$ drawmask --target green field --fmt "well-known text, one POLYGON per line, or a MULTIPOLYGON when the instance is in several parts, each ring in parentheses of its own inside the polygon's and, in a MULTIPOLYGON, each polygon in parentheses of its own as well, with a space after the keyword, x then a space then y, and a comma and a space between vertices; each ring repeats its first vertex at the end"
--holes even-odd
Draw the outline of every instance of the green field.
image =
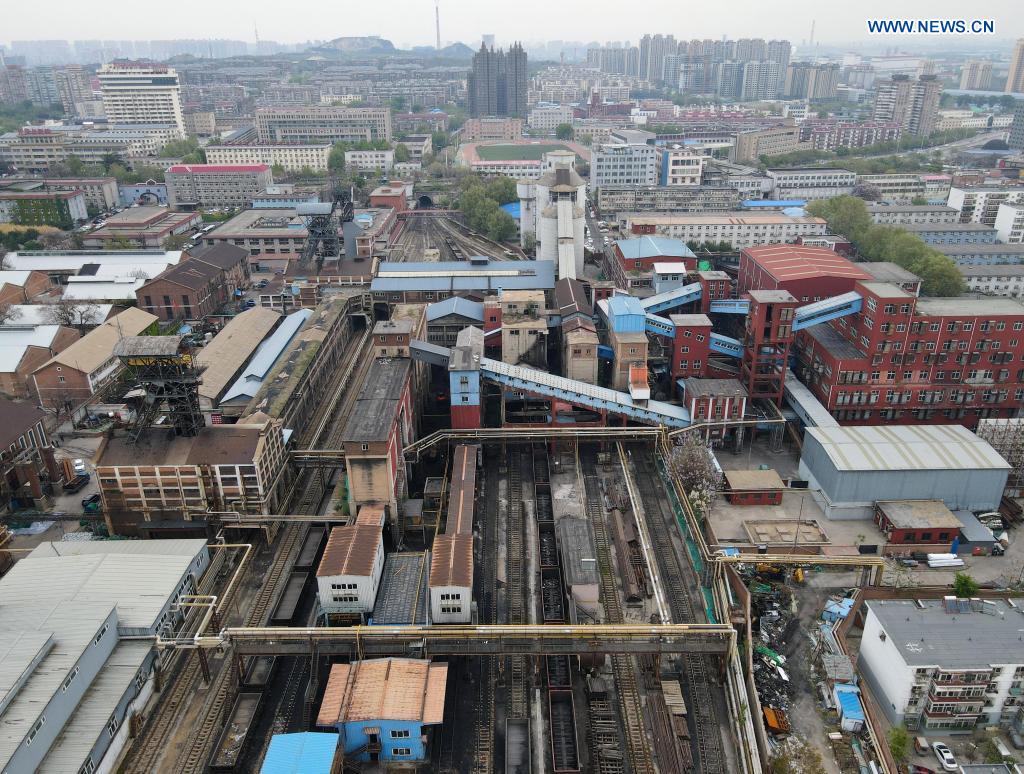
POLYGON ((538 144, 520 145, 503 144, 495 145, 476 145, 476 153, 482 161, 517 161, 534 160, 539 161, 544 153, 557 150, 573 150, 566 145, 559 143, 536 143, 538 144))

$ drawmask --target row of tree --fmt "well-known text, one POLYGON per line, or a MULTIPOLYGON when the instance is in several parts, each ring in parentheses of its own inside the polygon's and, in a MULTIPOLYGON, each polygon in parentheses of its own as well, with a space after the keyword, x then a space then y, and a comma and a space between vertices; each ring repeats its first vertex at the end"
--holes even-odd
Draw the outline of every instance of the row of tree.
POLYGON ((496 241, 507 241, 514 237, 516 230, 515 220, 499 206, 515 201, 517 197, 515 182, 511 178, 503 177, 496 178, 486 183, 478 177, 474 175, 464 177, 461 183, 462 190, 458 200, 458 208, 465 216, 467 225, 474 230, 484 234, 489 238, 496 241))
POLYGON ((929 296, 955 296, 963 292, 964 283, 956 264, 947 256, 932 248, 915 235, 897 226, 877 225, 873 223, 864 201, 851 195, 812 202, 808 207, 808 212, 827 221, 831 232, 845 236, 852 242, 861 256, 870 261, 886 261, 895 263, 922 278, 922 294, 929 296))

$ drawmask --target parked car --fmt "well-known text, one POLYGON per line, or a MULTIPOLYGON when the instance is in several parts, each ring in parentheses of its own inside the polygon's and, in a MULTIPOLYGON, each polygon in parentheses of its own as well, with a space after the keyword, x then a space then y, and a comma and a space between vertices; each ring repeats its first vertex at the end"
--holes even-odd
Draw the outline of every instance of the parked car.
POLYGON ((100 502, 101 498, 100 494, 97 493, 82 499, 81 501, 83 508, 87 508, 92 504, 100 502))
POLYGON ((250 298, 245 301, 245 304, 244 304, 246 308, 252 308, 256 306, 256 302, 254 299, 250 298))
POLYGON ((76 475, 81 475, 86 473, 86 468, 84 460, 80 458, 73 459, 73 468, 76 475))
POLYGON ((932 746, 933 751, 943 770, 954 772, 959 771, 959 766, 954 756, 948 746, 940 742, 935 742, 932 746))

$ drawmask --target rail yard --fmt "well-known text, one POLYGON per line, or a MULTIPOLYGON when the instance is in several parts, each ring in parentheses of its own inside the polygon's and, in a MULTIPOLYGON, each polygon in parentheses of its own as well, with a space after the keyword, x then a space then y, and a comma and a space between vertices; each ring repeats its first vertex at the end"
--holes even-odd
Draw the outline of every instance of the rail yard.
POLYGON ((496 260, 519 260, 524 258, 523 254, 516 248, 490 240, 468 228, 460 222, 458 213, 449 213, 445 211, 428 210, 424 211, 411 211, 405 214, 403 230, 391 247, 389 259, 393 261, 420 261, 426 259, 440 261, 463 261, 475 256, 481 256, 496 260))

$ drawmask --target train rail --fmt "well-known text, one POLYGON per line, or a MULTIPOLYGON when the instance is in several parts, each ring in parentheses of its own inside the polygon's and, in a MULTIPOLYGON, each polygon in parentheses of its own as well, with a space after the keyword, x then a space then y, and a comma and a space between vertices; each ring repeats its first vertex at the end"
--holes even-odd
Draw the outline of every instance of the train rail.
MULTIPOLYGON (((148 774, 159 769, 158 765, 169 751, 168 741, 194 697, 202 672, 201 655, 185 653, 172 655, 181 662, 167 694, 151 716, 140 742, 133 747, 123 768, 126 774, 148 774)), ((197 774, 204 771, 234 701, 235 689, 234 672, 227 659, 213 679, 207 699, 181 753, 171 769, 182 774, 197 774)), ((344 424, 358 391, 348 388, 354 376, 361 381, 370 365, 369 353, 371 338, 367 332, 357 345, 355 357, 349 360, 349 366, 340 372, 331 398, 323 402, 302 439, 304 447, 315 448, 329 429, 328 443, 338 444, 344 424)), ((290 569, 306 539, 309 524, 288 523, 281 532, 272 562, 263 575, 261 584, 252 605, 244 619, 246 627, 264 626, 283 589, 282 579, 290 578, 290 569)), ((322 471, 314 470, 303 476, 304 484, 298 492, 299 511, 312 514, 322 498, 322 471)))
MULTIPOLYGON (((620 458, 626 475, 632 475, 637 483, 661 578, 666 587, 665 595, 672 622, 690 624, 698 622, 691 599, 697 600, 703 608, 703 597, 698 579, 689 562, 681 562, 671 539, 671 534, 679 534, 674 514, 665 504, 667 497, 657 495, 664 492, 664 486, 657 472, 656 461, 647 448, 636 446, 631 449, 634 464, 627 469, 625 456, 619 443, 620 458)), ((687 654, 679 658, 690 695, 691 717, 696 726, 692 741, 702 774, 724 774, 726 770, 719 720, 709 675, 710 669, 707 655, 687 654)))
MULTIPOLYGON (((508 600, 508 624, 526 624, 526 587, 524 546, 523 477, 524 454, 517 448, 508 452, 508 466, 509 470, 506 529, 508 574, 507 578, 508 600)), ((508 662, 509 718, 518 720, 528 717, 527 663, 525 656, 510 656, 508 662)))
MULTIPOLYGON (((594 461, 589 452, 581 458, 585 497, 586 512, 593 526, 599 571, 601 599, 607 623, 620 624, 625 620, 618 592, 612 560, 612 550, 608 522, 594 461)), ((626 749, 630 764, 630 770, 635 774, 654 774, 654 765, 644 725, 642 704, 636 677, 636 665, 633 656, 618 654, 611 657, 613 673, 618 695, 618 707, 626 742, 626 749)), ((598 759, 598 769, 602 770, 601 758, 608 753, 607 748, 594 750, 598 759)))

